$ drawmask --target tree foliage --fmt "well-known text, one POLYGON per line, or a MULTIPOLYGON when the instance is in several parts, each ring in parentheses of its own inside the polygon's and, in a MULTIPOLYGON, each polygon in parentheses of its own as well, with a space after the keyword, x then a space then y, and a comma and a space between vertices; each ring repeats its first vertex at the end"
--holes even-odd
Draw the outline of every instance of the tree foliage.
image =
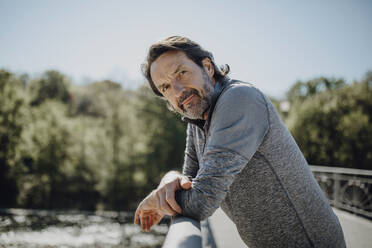
MULTIPOLYGON (((369 71, 361 82, 354 82, 353 84, 345 86, 342 80, 334 81, 334 86, 327 89, 321 92, 312 93, 303 98, 303 95, 289 94, 294 97, 295 104, 292 108, 287 123, 292 133, 304 154, 310 164, 347 167, 366 169, 371 169, 372 155, 372 75, 369 71)), ((315 81, 310 81, 304 85, 311 85, 315 81)))
POLYGON ((0 207, 7 207, 15 204, 17 191, 16 182, 15 177, 12 177, 11 171, 17 164, 20 158, 19 147, 21 143, 21 137, 24 126, 24 114, 25 110, 24 89, 24 83, 20 78, 5 70, 0 70, 0 196, 0 207))
POLYGON ((320 78, 315 78, 306 82, 298 81, 288 90, 287 94, 287 99, 290 103, 294 104, 299 102, 303 102, 307 98, 314 96, 322 92, 330 91, 335 89, 339 89, 345 86, 345 81, 342 79, 319 77, 320 78))
POLYGON ((186 123, 180 121, 180 117, 167 109, 166 101, 158 97, 154 97, 153 93, 146 87, 140 88, 138 96, 141 101, 138 102, 138 115, 141 121, 143 132, 146 132, 146 147, 145 151, 142 155, 145 160, 145 177, 149 187, 152 188, 157 185, 163 175, 168 171, 172 169, 176 169, 180 170, 182 166, 186 135, 186 123))
POLYGON ((57 71, 53 70, 49 70, 44 73, 41 78, 34 79, 31 83, 29 88, 31 92, 32 97, 31 101, 31 105, 38 105, 48 99, 54 99, 66 103, 69 101, 70 97, 69 90, 68 90, 70 83, 66 76, 57 71))

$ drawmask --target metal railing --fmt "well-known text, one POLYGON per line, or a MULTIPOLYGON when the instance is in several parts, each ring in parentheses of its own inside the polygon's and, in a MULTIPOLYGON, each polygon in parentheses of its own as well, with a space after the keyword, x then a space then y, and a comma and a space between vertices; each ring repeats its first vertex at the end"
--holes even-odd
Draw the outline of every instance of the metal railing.
POLYGON ((372 218, 372 171, 346 168, 319 166, 310 166, 314 176, 328 199, 331 205, 337 208, 346 210, 370 219, 372 218))

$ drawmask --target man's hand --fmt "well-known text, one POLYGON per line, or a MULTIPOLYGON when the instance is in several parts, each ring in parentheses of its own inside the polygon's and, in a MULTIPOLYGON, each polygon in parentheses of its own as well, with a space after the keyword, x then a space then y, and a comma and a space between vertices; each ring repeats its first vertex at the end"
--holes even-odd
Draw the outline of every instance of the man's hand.
POLYGON ((164 212, 169 215, 175 215, 174 211, 178 213, 182 213, 182 210, 175 200, 175 191, 182 189, 186 190, 190 189, 192 184, 188 177, 185 176, 176 171, 170 171, 163 177, 156 191, 160 201, 160 210, 164 212), (174 214, 169 214, 172 213, 174 214))
POLYGON ((159 211, 158 209, 159 203, 154 190, 140 203, 135 213, 134 224, 139 224, 139 220, 141 224, 141 229, 144 231, 149 231, 152 226, 156 224, 162 219, 165 214, 159 211))
POLYGON ((181 213, 182 210, 175 200, 175 191, 182 189, 186 190, 190 189, 192 184, 190 180, 185 176, 177 172, 171 171, 164 176, 159 185, 157 189, 151 192, 139 205, 136 211, 134 220, 134 224, 138 224, 140 220, 142 230, 149 231, 152 226, 156 224, 162 219, 165 214, 173 216, 177 213, 181 213))

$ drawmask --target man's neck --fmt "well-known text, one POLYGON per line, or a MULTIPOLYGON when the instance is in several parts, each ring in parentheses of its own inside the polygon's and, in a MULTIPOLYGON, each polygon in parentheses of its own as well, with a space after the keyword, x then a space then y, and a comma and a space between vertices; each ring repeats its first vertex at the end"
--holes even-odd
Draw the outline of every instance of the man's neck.
POLYGON ((209 111, 209 108, 208 110, 204 112, 203 116, 203 120, 207 120, 209 111))

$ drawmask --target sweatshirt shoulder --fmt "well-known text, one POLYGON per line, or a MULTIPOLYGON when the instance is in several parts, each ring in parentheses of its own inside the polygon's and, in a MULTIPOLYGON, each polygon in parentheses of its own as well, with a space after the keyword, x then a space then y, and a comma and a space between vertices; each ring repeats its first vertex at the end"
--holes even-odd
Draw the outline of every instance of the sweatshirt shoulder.
POLYGON ((236 104, 249 104, 258 103, 266 105, 266 101, 264 96, 262 92, 251 84, 239 81, 234 81, 234 82, 230 84, 224 89, 219 98, 217 104, 224 104, 229 103, 233 105, 236 104))

